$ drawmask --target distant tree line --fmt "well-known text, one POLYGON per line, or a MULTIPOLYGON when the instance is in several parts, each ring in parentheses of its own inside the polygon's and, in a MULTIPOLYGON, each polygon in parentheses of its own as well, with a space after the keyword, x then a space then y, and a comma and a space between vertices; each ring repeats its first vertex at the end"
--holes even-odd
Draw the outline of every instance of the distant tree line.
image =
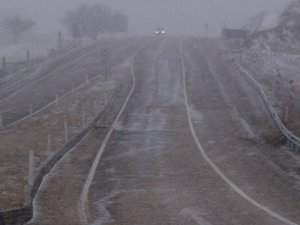
MULTIPOLYGON (((80 39, 86 37, 95 40, 100 34, 111 33, 115 33, 128 32, 128 16, 120 11, 115 11, 103 4, 97 4, 86 5, 86 4, 78 6, 76 9, 67 11, 61 21, 67 30, 68 33, 75 39, 80 39)), ((36 22, 30 19, 26 18, 19 14, 13 14, 8 16, 1 21, 0 20, 0 24, 6 31, 10 36, 14 44, 17 44, 25 33, 29 31, 36 26, 36 22)))
POLYGON ((23 33, 30 30, 31 29, 35 26, 35 22, 29 19, 25 18, 24 19, 21 15, 15 14, 17 15, 12 15, 5 18, 2 22, 2 23, 4 27, 8 32, 11 36, 13 40, 14 44, 17 44, 19 41, 23 33))
POLYGON ((68 11, 62 19, 62 23, 66 28, 68 32, 74 39, 78 39, 86 37, 93 39, 97 39, 100 34, 108 33, 127 32, 128 30, 128 17, 123 13, 119 11, 113 11, 107 6, 103 4, 93 4, 91 5, 82 5, 73 10, 68 11))
POLYGON ((300 31, 300 11, 299 13, 300 5, 300 1, 293 1, 289 3, 281 15, 280 21, 281 25, 280 23, 281 26, 287 25, 288 27, 292 28, 293 33, 296 33, 299 37, 300 31))

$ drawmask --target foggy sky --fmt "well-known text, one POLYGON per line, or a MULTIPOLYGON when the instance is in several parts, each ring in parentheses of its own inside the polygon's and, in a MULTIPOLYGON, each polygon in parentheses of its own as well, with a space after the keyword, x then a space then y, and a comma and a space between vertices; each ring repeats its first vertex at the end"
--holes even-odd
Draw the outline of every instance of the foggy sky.
POLYGON ((8 0, 0 0, 0 19, 3 19, 4 16, 11 13, 19 13, 38 21, 39 25, 37 29, 42 32, 51 31, 56 31, 62 29, 59 20, 64 14, 66 10, 74 8, 81 3, 104 3, 115 9, 122 10, 129 15, 130 25, 130 33, 138 34, 153 35, 153 30, 157 27, 165 27, 168 33, 173 34, 200 35, 204 33, 204 24, 209 23, 209 33, 215 36, 220 34, 220 30, 225 23, 229 27, 239 27, 246 23, 249 19, 261 11, 278 12, 291 0, 196 0, 101 0, 8 0))

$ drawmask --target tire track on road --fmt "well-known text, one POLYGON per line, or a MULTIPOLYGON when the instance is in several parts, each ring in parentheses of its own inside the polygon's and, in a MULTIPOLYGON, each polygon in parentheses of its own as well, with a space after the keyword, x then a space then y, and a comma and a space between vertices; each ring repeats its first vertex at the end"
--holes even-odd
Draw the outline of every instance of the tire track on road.
POLYGON ((131 98, 136 86, 135 70, 134 65, 135 58, 138 53, 147 47, 152 44, 152 42, 149 44, 147 44, 136 51, 130 60, 131 62, 131 74, 133 83, 130 91, 121 109, 109 130, 109 131, 105 137, 92 165, 89 173, 82 190, 78 205, 78 214, 80 219, 80 223, 83 225, 87 225, 89 223, 88 220, 86 213, 86 206, 88 202, 88 196, 90 188, 91 185, 93 180, 102 155, 107 144, 115 129, 118 125, 118 123, 126 108, 131 98))

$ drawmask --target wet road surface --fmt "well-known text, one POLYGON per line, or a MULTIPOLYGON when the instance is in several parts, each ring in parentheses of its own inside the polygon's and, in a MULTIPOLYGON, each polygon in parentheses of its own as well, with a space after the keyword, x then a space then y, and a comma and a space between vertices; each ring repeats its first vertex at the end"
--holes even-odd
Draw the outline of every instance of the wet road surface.
MULTIPOLYGON (((262 154, 261 148, 271 148, 267 145, 259 146, 251 142, 259 133, 253 125, 268 121, 267 114, 257 96, 244 82, 234 70, 229 62, 212 53, 216 46, 216 42, 205 42, 201 40, 184 40, 183 44, 184 70, 182 66, 182 57, 180 53, 180 39, 169 37, 155 42, 138 53, 134 61, 134 71, 136 86, 124 112, 113 128, 113 132, 106 145, 95 174, 84 210, 89 224, 122 225, 197 225, 222 225, 227 224, 242 225, 275 225, 300 223, 300 197, 296 181, 289 177, 262 154), (200 148, 196 140, 201 143, 200 148)), ((91 165, 106 133, 92 133, 80 146, 56 167, 55 172, 74 170, 73 181, 59 177, 54 180, 48 180, 49 185, 44 185, 44 190, 36 200, 36 209, 43 205, 43 213, 32 224, 82 224, 79 219, 77 206, 80 194, 91 165), (69 158, 81 160, 81 164, 65 162, 69 158), (60 198, 51 199, 51 194, 60 198), (60 188, 56 190, 58 179, 60 188)))

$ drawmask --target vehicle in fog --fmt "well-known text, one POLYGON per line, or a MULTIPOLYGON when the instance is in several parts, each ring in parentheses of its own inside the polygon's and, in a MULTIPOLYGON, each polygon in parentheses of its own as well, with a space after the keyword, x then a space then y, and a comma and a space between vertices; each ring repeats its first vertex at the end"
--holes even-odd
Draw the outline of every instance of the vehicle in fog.
POLYGON ((155 31, 155 35, 158 36, 163 36, 167 33, 166 32, 164 28, 157 28, 155 31))

